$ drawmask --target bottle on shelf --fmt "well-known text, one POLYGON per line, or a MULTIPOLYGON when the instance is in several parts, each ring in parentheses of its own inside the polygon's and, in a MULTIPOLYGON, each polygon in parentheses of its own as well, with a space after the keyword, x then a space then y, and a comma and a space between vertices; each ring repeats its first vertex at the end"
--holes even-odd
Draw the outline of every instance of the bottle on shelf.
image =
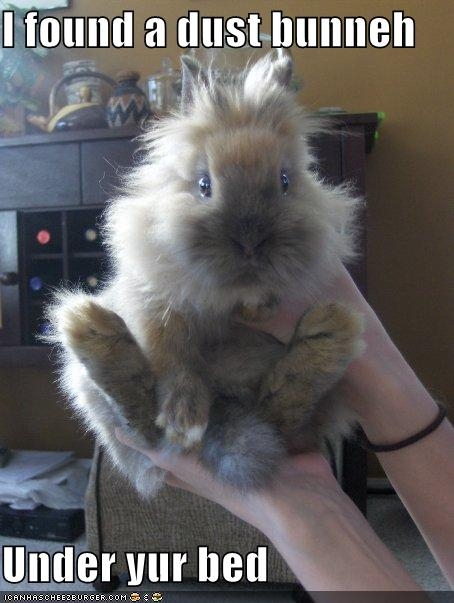
POLYGON ((35 212, 24 213, 20 220, 21 224, 21 229, 23 234, 26 254, 35 254, 44 255, 62 253, 62 216, 61 212, 53 211, 43 211, 45 212, 33 211, 35 212))
POLYGON ((42 229, 37 232, 36 237, 36 241, 42 246, 48 245, 51 241, 52 237, 50 231, 46 229, 42 229))
POLYGON ((33 296, 38 294, 40 295, 49 291, 49 289, 58 287, 62 280, 62 274, 56 270, 55 272, 52 268, 41 269, 35 265, 29 273, 28 284, 29 294, 33 296))
POLYGON ((51 332, 51 325, 50 323, 46 321, 42 321, 41 323, 40 321, 37 327, 37 334, 39 335, 43 335, 45 336, 50 334, 51 332))
POLYGON ((87 228, 84 232, 84 238, 87 242, 92 243, 98 240, 99 234, 96 228, 87 228))
POLYGON ((98 286, 99 282, 99 280, 97 276, 95 275, 90 275, 85 278, 85 281, 88 287, 93 290, 94 289, 98 286))
POLYGON ((38 276, 32 276, 29 280, 29 285, 30 289, 34 292, 38 292, 42 290, 44 286, 44 283, 42 278, 38 276))

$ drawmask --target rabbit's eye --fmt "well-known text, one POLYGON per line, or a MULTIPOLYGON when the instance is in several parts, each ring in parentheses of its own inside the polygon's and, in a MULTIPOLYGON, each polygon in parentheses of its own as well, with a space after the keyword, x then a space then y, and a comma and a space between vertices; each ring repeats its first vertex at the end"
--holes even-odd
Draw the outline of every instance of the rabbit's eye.
POLYGON ((281 189, 283 194, 286 194, 288 190, 290 184, 290 180, 287 171, 282 169, 280 177, 281 185, 281 189))
POLYGON ((211 184, 211 180, 209 176, 205 175, 200 178, 198 182, 200 193, 202 197, 207 198, 211 197, 212 191, 211 184))

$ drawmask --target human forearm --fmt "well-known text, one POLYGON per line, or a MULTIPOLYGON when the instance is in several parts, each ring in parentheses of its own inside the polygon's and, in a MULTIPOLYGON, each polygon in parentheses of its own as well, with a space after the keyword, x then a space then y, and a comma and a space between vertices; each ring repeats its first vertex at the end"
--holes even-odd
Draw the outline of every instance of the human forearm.
MULTIPOLYGON (((454 585, 454 512, 453 508, 454 494, 454 429, 446 418, 435 431, 416 443, 396 451, 379 453, 378 457, 386 473, 414 520, 450 583, 454 585)), ((416 433, 431 423, 437 414, 437 405, 415 376, 411 379, 408 367, 402 366, 402 380, 381 373, 375 366, 366 376, 363 369, 361 379, 355 379, 356 387, 363 383, 380 394, 380 400, 368 393, 368 403, 363 406, 362 425, 371 442, 385 444, 397 442, 416 433), (379 380, 381 384, 379 389, 373 385, 379 380)))
POLYGON ((310 591, 343 591, 355 590, 376 591, 419 590, 418 586, 398 561, 378 538, 361 514, 347 497, 341 492, 333 488, 327 495, 316 487, 311 490, 306 489, 288 502, 279 497, 274 503, 271 521, 267 523, 267 534, 305 588, 310 591), (291 503, 298 500, 298 507, 291 503))
MULTIPOLYGON (((438 411, 436 403, 421 383, 393 342, 373 310, 365 300, 345 269, 341 268, 338 275, 322 293, 320 302, 333 301, 341 302, 356 310, 364 317, 366 350, 363 355, 352 363, 339 387, 343 389, 346 400, 356 412, 360 422, 370 441, 382 444, 392 444, 403 440, 419 432, 433 421, 438 411)), ((419 442, 399 451, 380 454, 379 458, 389 477, 417 524, 449 580, 454 584, 454 511, 451 511, 454 498, 454 433, 449 423, 446 419, 434 433, 419 442)), ((290 338, 295 323, 306 307, 296 300, 285 302, 277 318, 261 326, 286 342, 290 338)))
MULTIPOLYGON (((454 514, 452 501, 454 501, 454 430, 446 418, 435 431, 416 443, 397 451, 379 453, 378 457, 386 473, 414 520, 450 583, 454 585, 454 514)), ((359 414, 361 424, 370 441, 378 444, 393 444, 417 433, 431 423, 437 414, 439 408, 382 328, 375 336, 374 353, 367 351, 362 358, 354 362, 348 371, 344 386, 353 406, 359 414)))
POLYGON ((454 586, 454 469, 453 465, 454 453, 454 431, 451 424, 445 421, 436 431, 421 441, 399 451, 379 454, 378 457, 387 475, 425 539, 447 580, 454 586))
POLYGON ((436 416, 438 408, 435 402, 397 350, 392 350, 384 361, 384 353, 378 358, 370 355, 367 350, 362 357, 352 363, 341 386, 344 390, 352 407, 357 413, 362 427, 370 440, 382 444, 391 444, 402 440, 416 433, 428 425, 436 416))

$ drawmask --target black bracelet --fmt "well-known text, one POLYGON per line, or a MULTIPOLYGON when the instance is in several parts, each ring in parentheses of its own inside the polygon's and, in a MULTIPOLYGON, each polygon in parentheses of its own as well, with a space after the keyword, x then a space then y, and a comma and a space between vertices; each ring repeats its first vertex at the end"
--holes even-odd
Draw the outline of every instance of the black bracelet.
POLYGON ((360 445, 367 450, 375 453, 396 451, 408 446, 422 439, 437 429, 446 416, 446 408, 437 402, 439 410, 437 416, 427 427, 414 435, 394 444, 386 444, 384 445, 371 443, 363 431, 360 430, 357 437, 360 445))

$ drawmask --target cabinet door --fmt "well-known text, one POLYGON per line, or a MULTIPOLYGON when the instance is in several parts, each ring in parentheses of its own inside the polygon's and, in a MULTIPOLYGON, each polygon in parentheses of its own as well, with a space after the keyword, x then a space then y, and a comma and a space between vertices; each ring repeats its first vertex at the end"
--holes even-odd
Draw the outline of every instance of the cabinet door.
MULTIPOLYGON (((364 126, 360 124, 343 129, 341 140, 342 146, 342 181, 348 183, 359 197, 365 197, 365 171, 366 167, 365 142, 365 135, 364 126)), ((357 224, 358 228, 357 239, 359 258, 349 267, 349 271, 363 295, 367 295, 367 205, 363 204, 357 214, 357 224)))
POLYGON ((79 152, 77 143, 57 143, 53 144, 22 146, 0 149, 0 209, 12 208, 46 207, 76 205, 80 204, 79 152))
MULTIPOLYGON (((365 137, 364 126, 360 125, 350 126, 344 129, 341 139, 342 151, 342 180, 348 183, 359 196, 365 196, 365 137)), ((362 512, 366 515, 367 507, 367 453, 353 441, 345 441, 343 448, 343 458, 342 487, 362 512)), ((348 267, 349 271, 357 285, 364 295, 367 295, 367 230, 366 207, 364 204, 357 215, 358 233, 358 243, 360 258, 348 267)))
MULTIPOLYGON (((323 135, 316 138, 312 146, 318 161, 318 167, 320 175, 327 183, 337 185, 343 182, 349 183, 357 194, 361 196, 365 195, 365 142, 363 125, 341 130, 338 134, 323 135)), ((367 456, 364 450, 353 443, 345 441, 342 448, 342 468, 340 478, 342 487, 363 513, 366 513, 367 503, 367 456)), ((359 245, 359 258, 348 268, 354 280, 365 295, 366 291, 366 222, 365 207, 357 214, 357 222, 360 234, 359 245)))
POLYGON ((122 175, 126 169, 134 164, 137 157, 136 153, 137 145, 133 140, 125 138, 121 139, 98 141, 88 141, 81 144, 82 169, 82 194, 83 204, 90 205, 102 204, 116 193, 116 189, 120 184, 122 175))
POLYGON ((20 321, 19 286, 17 282, 18 266, 17 223, 17 212, 9 211, 7 212, 0 212, 0 272, 2 283, 0 283, 0 345, 19 345, 21 342, 20 331, 20 321))
MULTIPOLYGON (((317 160, 316 168, 321 178, 328 184, 337 185, 344 183, 348 183, 354 192, 362 198, 365 194, 365 143, 364 126, 360 124, 353 126, 346 127, 337 133, 323 134, 315 138, 311 143, 312 150, 317 160)), ((366 253, 367 249, 366 224, 366 211, 364 205, 357 213, 356 220, 358 231, 358 238, 357 242, 359 258, 348 268, 360 290, 366 295, 366 253)))
POLYGON ((313 139, 310 144, 312 151, 316 158, 316 168, 321 178, 327 183, 333 185, 339 185, 342 181, 342 163, 341 140, 340 134, 336 133, 322 134, 313 139))

